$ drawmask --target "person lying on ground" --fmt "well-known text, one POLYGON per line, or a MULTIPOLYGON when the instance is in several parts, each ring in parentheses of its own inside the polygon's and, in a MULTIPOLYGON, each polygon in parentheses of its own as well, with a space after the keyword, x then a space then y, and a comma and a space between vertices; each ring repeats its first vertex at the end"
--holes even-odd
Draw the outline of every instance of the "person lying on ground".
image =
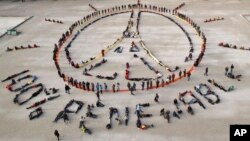
POLYGON ((114 119, 116 120, 118 125, 121 125, 123 121, 120 117, 118 117, 114 119))
POLYGON ((140 114, 140 118, 145 118, 152 117, 152 114, 140 114))
POLYGON ((36 118, 40 117, 43 113, 43 111, 41 107, 40 107, 36 109, 29 114, 29 119, 32 120, 35 118, 36 118))
POLYGON ((137 121, 136 125, 139 129, 146 130, 146 129, 154 127, 154 125, 152 124, 150 125, 142 124, 140 119, 137 119, 137 121))
POLYGON ((69 118, 67 114, 65 112, 62 117, 64 121, 64 123, 69 124, 69 118))
POLYGON ((99 101, 101 100, 97 100, 96 105, 98 107, 104 107, 105 105, 104 104, 99 101))
POLYGON ((85 119, 82 115, 81 117, 79 125, 79 129, 80 128, 84 125, 85 120, 84 122, 85 119))

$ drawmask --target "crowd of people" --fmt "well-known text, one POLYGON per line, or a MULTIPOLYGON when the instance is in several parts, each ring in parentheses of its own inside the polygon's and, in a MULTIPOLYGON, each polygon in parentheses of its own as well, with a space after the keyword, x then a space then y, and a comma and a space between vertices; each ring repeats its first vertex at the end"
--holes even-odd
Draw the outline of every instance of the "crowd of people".
MULTIPOLYGON (((55 44, 53 57, 59 76, 63 78, 64 81, 73 86, 84 90, 96 92, 98 99, 96 103, 96 107, 104 107, 104 104, 101 103, 98 95, 104 91, 108 91, 108 87, 106 83, 102 84, 85 81, 80 81, 63 73, 59 65, 58 60, 59 52, 63 45, 73 32, 75 28, 94 17, 104 14, 110 13, 116 10, 126 9, 126 4, 120 7, 114 7, 110 9, 106 9, 101 11, 97 11, 87 16, 73 24, 66 33, 62 35, 57 44, 55 44)), ((42 83, 31 85, 37 80, 37 76, 29 75, 15 79, 18 76, 29 72, 29 69, 10 76, 1 81, 3 82, 11 80, 11 84, 7 85, 7 89, 13 92, 21 92, 15 96, 14 102, 20 105, 24 104, 44 91, 46 95, 50 95, 50 91, 49 93, 42 83), (35 92, 25 101, 19 102, 18 97, 23 93, 34 88, 40 88, 35 92), (16 83, 26 79, 31 79, 32 79, 22 86, 14 89, 12 88, 16 83)), ((125 78, 134 81, 141 81, 141 90, 155 88, 169 84, 182 77, 188 77, 188 81, 190 78, 192 69, 189 70, 179 71, 179 78, 177 78, 175 72, 169 75, 166 81, 163 79, 159 80, 163 76, 149 64, 145 59, 141 57, 141 61, 157 74, 157 79, 154 79, 156 85, 153 87, 153 79, 137 78, 129 79, 128 74, 129 63, 125 64, 127 68, 125 78)), ((174 103, 176 110, 172 112, 173 117, 180 119, 180 116, 183 112, 180 107, 178 100, 181 101, 186 108, 187 112, 193 115, 194 111, 191 105, 197 103, 204 109, 206 109, 205 105, 190 91, 179 93, 178 99, 174 99, 174 103), (188 101, 183 97, 190 96, 192 99, 188 101)), ((82 101, 72 99, 64 108, 63 110, 59 112, 54 121, 55 122, 61 119, 63 119, 65 123, 69 123, 69 114, 73 113, 77 114, 82 108, 84 104, 82 101), (75 111, 70 110, 70 107, 74 104, 79 105, 75 111)), ((203 40, 201 52, 194 64, 195 68, 198 66, 204 54, 206 46, 206 38, 203 32, 201 32, 200 27, 189 18, 183 14, 180 14, 177 10, 184 5, 181 5, 172 11, 174 14, 190 23, 196 30, 199 35, 203 40)), ((220 102, 220 97, 205 84, 199 84, 193 88, 211 104, 216 104, 220 102), (202 87, 206 87, 207 91, 205 94, 201 92, 202 87), (209 96, 215 96, 216 100, 211 99, 209 96)), ((125 125, 128 126, 129 116, 129 108, 125 107, 125 117, 121 118, 120 114, 117 108, 113 107, 109 107, 109 122, 106 126, 107 129, 112 129, 112 121, 113 116, 118 125, 122 125, 124 120, 125 125)), ((137 116, 136 126, 142 130, 154 127, 154 124, 142 124, 142 118, 152 117, 152 114, 146 114, 142 111, 142 107, 149 107, 150 103, 146 103, 142 104, 137 104, 135 112, 137 116)), ((40 117, 44 111, 40 106, 50 100, 57 99, 60 95, 54 95, 36 102, 26 108, 29 109, 39 107, 29 114, 30 120, 40 117)), ((128 5, 129 10, 138 7, 143 8, 158 11, 170 12, 170 10, 160 7, 144 5, 141 4, 137 5, 128 5)), ((85 126, 84 116, 81 116, 79 127, 84 133, 92 134, 91 130, 85 126)), ((93 105, 88 105, 87 108, 86 117, 95 119, 99 116, 95 114, 91 111, 94 109, 93 105)), ((170 124, 171 111, 163 109, 160 110, 160 116, 163 116, 170 124)), ((80 65, 72 61, 67 47, 70 47, 72 42, 67 46, 65 50, 68 59, 72 66, 79 69, 80 65)), ((192 60, 193 45, 191 39, 186 31, 182 28, 180 28, 184 31, 188 38, 191 46, 188 58, 192 60)), ((212 80, 207 81, 227 92, 233 90, 233 86, 227 89, 212 80)), ((136 83, 131 84, 128 81, 127 87, 133 96, 133 92, 137 90, 136 83)), ((230 78, 233 74, 234 65, 231 65, 230 72, 228 67, 225 68, 225 74, 230 78)), ((112 84, 112 90, 114 93, 120 91, 120 83, 112 84)), ((91 68, 83 73, 87 73, 94 68, 99 66, 103 63, 106 63, 104 58, 101 63, 97 63, 95 66, 89 67, 91 68)), ((165 66, 162 62, 158 60, 151 54, 149 50, 145 49, 149 55, 157 60, 160 65, 165 66)), ((70 94, 70 86, 66 84, 65 87, 65 92, 70 94)), ((159 103, 159 96, 157 93, 154 98, 155 103, 159 103)), ((58 93, 58 89, 51 88, 52 94, 58 93)), ((101 56, 105 57, 105 50, 101 50, 101 56)), ((117 76, 116 72, 110 80, 113 80, 117 76)), ((55 135, 59 139, 59 134, 56 129, 55 135)), ((96 77, 101 79, 105 76, 98 75, 96 77)), ((74 39, 81 33, 78 32, 76 36, 72 38, 74 39)), ((83 64, 91 63, 87 61, 82 63, 83 64)), ((95 58, 90 58, 90 60, 94 60, 95 58)), ((168 69, 173 72, 169 67, 168 69)))
POLYGON ((78 100, 75 100, 73 99, 69 101, 66 105, 63 110, 59 112, 54 120, 55 124, 56 123, 61 119, 63 119, 66 124, 70 123, 69 122, 69 118, 68 114, 73 113, 77 114, 82 108, 84 104, 82 101, 78 100), (77 110, 70 110, 70 108, 73 104, 77 104, 78 105, 76 109, 77 110))
POLYGON ((218 95, 213 91, 212 92, 211 88, 206 84, 201 83, 199 84, 194 87, 195 91, 205 98, 210 104, 215 105, 213 104, 218 104, 220 101, 220 99, 218 95), (202 90, 204 86, 207 90, 206 93, 202 93, 202 90), (213 96, 217 99, 215 100, 214 100, 208 96, 213 96))
POLYGON ((71 54, 69 51, 69 47, 70 49, 71 45, 80 34, 83 31, 92 24, 98 21, 103 18, 116 15, 116 14, 120 14, 128 12, 129 11, 115 13, 113 14, 106 15, 107 14, 112 12, 110 11, 106 12, 106 10, 102 12, 98 11, 93 13, 92 14, 85 17, 72 25, 69 30, 71 32, 65 32, 67 33, 62 35, 64 36, 60 39, 67 39, 64 37, 69 37, 72 33, 72 31, 76 28, 80 28, 77 32, 72 38, 70 42, 66 45, 65 49, 66 57, 67 58, 69 63, 75 68, 80 68, 92 63, 94 61, 104 57, 106 53, 110 50, 118 43, 122 41, 123 37, 117 39, 113 44, 108 46, 104 49, 102 49, 98 55, 94 57, 90 57, 88 60, 82 61, 78 63, 72 60, 71 54), (89 22, 91 19, 101 15, 105 15, 106 16, 100 17, 99 17, 96 19, 90 22, 89 22), (88 24, 81 28, 80 25, 85 24, 83 23, 88 22, 88 24), (69 33, 71 34, 66 34, 69 33))
POLYGON ((125 78, 126 79, 132 81, 147 81, 159 79, 163 76, 160 72, 153 67, 142 57, 140 57, 136 54, 134 54, 134 58, 139 58, 143 63, 145 65, 152 71, 156 74, 156 77, 154 78, 143 78, 145 77, 141 78, 133 78, 129 77, 130 72, 129 70, 131 66, 130 66, 128 62, 126 63, 125 78))
POLYGON ((12 92, 17 92, 22 90, 28 86, 34 83, 35 83, 35 82, 38 78, 37 76, 31 75, 26 75, 26 76, 16 79, 12 79, 11 83, 6 86, 7 89, 12 92), (13 86, 17 84, 17 83, 23 81, 21 80, 26 80, 24 79, 29 79, 25 84, 19 87, 14 89, 13 86))
POLYGON ((44 92, 47 96, 45 97, 41 100, 39 100, 33 103, 25 109, 31 109, 37 107, 39 107, 29 114, 30 121, 31 120, 35 118, 39 118, 44 112, 42 109, 41 105, 47 103, 45 102, 51 101, 61 96, 59 95, 61 94, 57 94, 59 90, 59 89, 54 88, 50 88, 49 91, 48 91, 44 85, 45 84, 39 83, 35 84, 36 80, 38 80, 38 77, 34 75, 26 74, 30 72, 30 70, 25 70, 20 72, 9 76, 5 79, 1 81, 4 82, 11 81, 10 83, 6 85, 6 89, 7 89, 11 92, 18 92, 15 96, 13 100, 14 103, 20 105, 20 106, 26 103, 35 98, 39 95, 44 92), (20 98, 20 96, 30 91, 34 92, 28 96, 26 96, 26 98, 20 98), (22 85, 18 84, 24 82, 21 82, 26 80, 27 82, 22 85), (50 90, 51 92, 54 95, 50 95, 50 90), (21 101, 20 99, 21 99, 23 100, 21 101))
MULTIPOLYGON (((96 68, 101 66, 107 62, 107 61, 104 57, 102 61, 97 63, 94 65, 90 65, 90 67, 88 70, 86 67, 83 73, 83 75, 88 76, 94 76, 89 72, 92 70, 96 68)), ((116 78, 118 75, 119 74, 115 72, 115 74, 114 72, 112 76, 110 76, 96 75, 95 77, 99 79, 103 79, 112 80, 116 79, 116 78)))
POLYGON ((186 91, 182 93, 179 93, 179 100, 185 105, 186 109, 189 114, 194 115, 194 111, 190 105, 192 104, 196 104, 197 103, 204 109, 206 109, 205 105, 200 101, 201 100, 197 98, 192 92, 193 91, 188 90, 190 91, 186 91), (187 95, 191 97, 192 97, 192 99, 188 101, 187 101, 183 98, 187 95))
POLYGON ((230 71, 228 66, 226 67, 225 68, 225 76, 227 76, 229 78, 233 79, 237 79, 238 81, 242 81, 239 79, 243 76, 241 74, 235 75, 233 69, 234 71, 234 65, 232 64, 231 64, 230 69, 230 71))
POLYGON ((135 114, 137 115, 137 119, 136 124, 137 128, 144 130, 150 128, 154 127, 154 126, 153 124, 147 125, 148 124, 144 124, 141 122, 141 118, 145 118, 152 117, 152 114, 144 114, 144 113, 141 108, 144 107, 149 107, 150 105, 149 103, 145 103, 141 104, 140 103, 136 105, 135 110, 135 114))
MULTIPOLYGON (((167 109, 163 108, 160 111, 160 116, 167 120, 168 123, 171 123, 171 118, 173 117, 179 119, 181 118, 181 115, 183 115, 183 112, 181 108, 181 103, 185 106, 186 112, 190 114, 190 115, 194 115, 194 110, 192 107, 193 104, 197 104, 204 109, 206 109, 206 107, 204 103, 190 90, 186 91, 181 93, 180 92, 177 100, 176 97, 173 101, 173 105, 175 106, 175 110, 171 111, 167 109), (186 97, 188 98, 185 98, 186 97)), ((206 99, 208 103, 212 104, 212 105, 220 103, 220 100, 219 95, 218 95, 213 91, 211 89, 207 84, 200 83, 194 87, 195 91, 199 94, 205 99, 206 99), (204 94, 204 87, 207 91, 204 94), (211 98, 214 97, 216 98, 211 98)))
POLYGON ((125 107, 125 114, 123 118, 122 118, 118 109, 119 108, 111 107, 109 109, 109 114, 108 123, 106 125, 106 129, 108 129, 108 130, 112 128, 112 119, 114 118, 117 124, 120 125, 125 124, 126 127, 128 125, 129 117, 129 108, 127 107, 125 107))
MULTIPOLYGON (((206 46, 206 39, 205 35, 201 30, 199 26, 190 18, 176 10, 172 10, 162 7, 151 6, 151 5, 134 4, 134 5, 123 6, 119 7, 119 6, 111 8, 112 9, 107 9, 94 12, 91 14, 86 16, 80 20, 71 25, 69 29, 66 33, 62 34, 62 37, 59 39, 58 44, 55 44, 54 54, 53 58, 55 62, 56 67, 58 71, 59 76, 63 78, 63 80, 67 82, 73 86, 82 89, 84 89, 82 84, 83 83, 79 81, 72 77, 68 76, 62 72, 58 63, 58 60, 59 52, 63 45, 66 40, 72 35, 73 31, 81 25, 82 25, 86 22, 90 22, 80 30, 82 31, 91 24, 97 20, 90 21, 94 18, 97 18, 98 20, 107 16, 132 11, 133 8, 137 8, 146 9, 148 13, 149 12, 156 12, 156 13, 160 12, 169 13, 178 17, 184 20, 188 23, 196 30, 198 34, 202 39, 201 52, 198 57, 195 61, 193 65, 189 70, 185 70, 178 75, 181 77, 176 77, 172 74, 168 79, 165 84, 169 84, 169 81, 172 82, 172 80, 176 80, 183 77, 188 77, 188 80, 190 80, 191 72, 193 68, 198 66, 204 54, 206 46)), ((66 47, 65 49, 67 58, 72 66, 76 68, 79 68, 86 65, 91 63, 91 61, 98 59, 95 57, 90 58, 90 61, 84 61, 85 65, 81 64, 81 65, 72 61, 69 51, 67 51, 69 47, 70 47, 72 42, 80 33, 79 29, 78 31, 66 47)), ((160 61, 154 56, 152 54, 145 46, 145 43, 142 41, 140 41, 141 46, 145 49, 148 54, 152 58, 160 65, 165 67, 168 71, 172 72, 178 70, 179 68, 178 66, 173 69, 171 69, 160 61)), ((193 50, 193 45, 190 37, 189 37, 187 32, 180 26, 180 27, 184 32, 187 36, 188 39, 190 43, 189 58, 191 58, 193 50)), ((100 53, 100 57, 104 57, 106 55, 107 51, 106 49, 100 53)), ((125 76, 125 78, 128 78, 129 71, 126 71, 125 76)), ((132 80, 135 81, 143 81, 144 79, 137 80, 136 78, 132 80)), ((113 47, 109 46, 108 46, 107 50, 109 50, 113 47)), ((100 78, 105 78, 105 76, 97 76, 100 78)), ((114 83, 111 88, 113 88, 114 83)), ((118 40, 115 42, 119 42, 118 40)), ((177 21, 176 24, 178 25, 177 21)), ((132 13, 131 16, 133 16, 132 13)), ((91 83, 90 81, 89 84, 91 83)), ((91 89, 86 89, 89 90, 91 89)))

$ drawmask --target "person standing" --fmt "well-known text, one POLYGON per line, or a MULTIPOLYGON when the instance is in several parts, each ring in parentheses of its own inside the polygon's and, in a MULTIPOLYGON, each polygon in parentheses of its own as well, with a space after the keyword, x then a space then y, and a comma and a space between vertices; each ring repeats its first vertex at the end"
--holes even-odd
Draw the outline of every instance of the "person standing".
POLYGON ((204 76, 208 76, 208 67, 206 67, 205 71, 204 76))
POLYGON ((57 129, 56 131, 55 129, 54 134, 57 138, 58 140, 59 141, 60 135, 57 129))
POLYGON ((159 86, 159 82, 160 83, 158 79, 156 81, 156 88, 160 87, 159 86))
POLYGON ((144 88, 145 82, 143 80, 141 86, 142 86, 142 90, 144 90, 144 88))
POLYGON ((131 87, 130 81, 129 83, 128 81, 127 86, 129 91, 130 91, 131 87))
POLYGON ((100 100, 100 95, 98 90, 96 93, 96 95, 98 100, 100 100))
POLYGON ((127 70, 129 67, 129 63, 127 61, 126 66, 127 70))
POLYGON ((68 86, 70 85, 65 84, 65 92, 69 94, 70 94, 70 89, 72 89, 68 86))
POLYGON ((227 75, 229 68, 227 66, 225 69, 225 75, 227 75))
POLYGON ((115 84, 112 85, 113 93, 115 93, 115 84))
POLYGON ((172 77, 172 82, 174 82, 175 78, 175 74, 173 72, 172 77))
POLYGON ((84 127, 84 119, 85 119, 82 115, 81 117, 79 125, 79 127, 80 129, 83 125, 84 127))
POLYGON ((132 87, 133 91, 136 91, 136 83, 134 82, 132 87))
POLYGON ((95 86, 93 82, 91 84, 92 90, 94 93, 95 86))
POLYGON ((86 90, 86 86, 84 80, 82 83, 83 90, 86 90))
POLYGON ((172 79, 170 74, 168 77, 169 84, 170 83, 171 83, 172 80, 170 79, 172 79))
POLYGON ((147 91, 149 88, 149 83, 150 83, 148 79, 147 81, 147 91))
POLYGON ((132 85, 130 88, 130 91, 131 95, 136 95, 133 93, 134 89, 132 85))
POLYGON ((185 68, 183 72, 184 76, 185 78, 186 76, 186 70, 185 68))
POLYGON ((103 58, 105 54, 105 50, 103 48, 101 51, 101 52, 103 58))
POLYGON ((187 73, 188 79, 189 82, 190 80, 191 73, 189 72, 187 73))
POLYGON ((138 104, 136 106, 136 112, 135 112, 137 115, 138 120, 139 119, 141 114, 141 112, 144 112, 141 110, 141 106, 142 105, 138 104))
POLYGON ((103 85, 99 84, 99 91, 102 95, 103 90, 102 86, 103 85))
POLYGON ((192 53, 189 53, 189 59, 192 60, 192 53))
POLYGON ((86 82, 86 86, 88 91, 90 91, 90 83, 88 82, 86 82))
POLYGON ((157 92, 154 99, 154 101, 157 103, 159 103, 159 96, 157 92))
POLYGON ((99 87, 100 89, 98 81, 96 84, 96 91, 99 92, 99 87))
POLYGON ((181 78, 182 72, 180 69, 179 74, 179 78, 181 78))
POLYGON ((164 83, 165 83, 163 78, 161 81, 161 86, 164 87, 164 83))
POLYGON ((120 83, 117 83, 117 92, 120 91, 120 83))
POLYGON ((234 65, 232 64, 230 68, 230 72, 233 73, 234 65))
POLYGON ((104 83, 105 92, 106 91, 108 90, 108 87, 106 83, 104 83))

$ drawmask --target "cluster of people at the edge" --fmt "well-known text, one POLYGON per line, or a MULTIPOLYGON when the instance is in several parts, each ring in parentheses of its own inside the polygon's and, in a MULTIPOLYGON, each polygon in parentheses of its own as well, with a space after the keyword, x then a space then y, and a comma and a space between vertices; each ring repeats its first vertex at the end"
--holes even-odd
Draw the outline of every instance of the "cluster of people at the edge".
POLYGON ((57 20, 53 19, 45 18, 45 21, 55 23, 63 24, 64 23, 60 20, 57 20))
POLYGON ((13 48, 7 47, 6 52, 15 51, 15 50, 18 51, 16 50, 30 49, 34 48, 38 48, 41 47, 35 44, 32 46, 33 45, 29 45, 26 47, 22 46, 18 47, 16 46, 13 48))
POLYGON ((205 23, 214 22, 215 21, 224 20, 224 18, 222 17, 216 17, 218 18, 213 18, 207 19, 203 22, 205 23))
POLYGON ((236 45, 231 44, 227 43, 220 42, 218 45, 219 46, 227 48, 235 49, 246 50, 250 51, 250 47, 246 48, 248 47, 241 46, 239 47, 236 45))

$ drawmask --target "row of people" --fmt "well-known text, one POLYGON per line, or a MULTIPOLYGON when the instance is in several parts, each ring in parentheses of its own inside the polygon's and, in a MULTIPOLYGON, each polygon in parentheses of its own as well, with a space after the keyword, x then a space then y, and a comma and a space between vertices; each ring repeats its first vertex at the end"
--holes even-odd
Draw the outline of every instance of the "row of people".
POLYGON ((17 79, 12 79, 11 83, 6 86, 7 89, 12 92, 16 92, 21 91, 32 84, 35 83, 38 78, 37 76, 31 75, 27 75, 25 76, 20 78, 16 80, 17 79), (19 82, 23 80, 26 80, 24 79, 28 79, 26 83, 25 84, 14 89, 13 86, 17 84, 19 82))
POLYGON ((175 8, 174 10, 176 11, 183 7, 184 5, 185 7, 185 2, 182 3, 175 8))
MULTIPOLYGON (((163 14, 155 13, 157 12, 147 11, 140 11, 142 12, 146 12, 158 14, 163 16, 167 18, 173 22, 178 26, 181 28, 181 29, 185 34, 186 35, 190 45, 189 55, 185 58, 185 62, 186 62, 190 60, 192 60, 192 54, 194 50, 192 41, 190 36, 186 30, 178 23, 173 19, 163 14)), ((161 62, 162 61, 156 60, 161 66, 165 66, 166 68, 168 67, 161 62)), ((144 48, 151 57, 153 55, 150 55, 150 51, 144 48)), ((173 71, 175 70, 172 70, 168 68, 168 70, 173 71)), ((153 58, 155 58, 154 56, 153 58)))
POLYGON ((6 52, 8 52, 16 50, 30 49, 34 48, 38 48, 41 47, 35 44, 32 46, 33 45, 29 45, 26 47, 22 46, 18 47, 16 46, 13 48, 7 47, 6 52))
POLYGON ((219 46, 227 48, 237 49, 244 50, 250 50, 250 46, 249 48, 247 48, 243 46, 238 47, 237 45, 234 45, 226 43, 221 42, 217 45, 219 46))
POLYGON ((90 6, 93 10, 98 11, 93 5, 89 4, 89 8, 90 6))
POLYGON ((223 86, 219 84, 213 79, 214 80, 208 79, 208 82, 217 87, 225 92, 228 92, 234 90, 234 86, 231 86, 227 89, 223 86))
POLYGON ((215 18, 211 19, 213 18, 207 19, 203 22, 206 23, 207 23, 215 21, 224 20, 224 18, 222 17, 218 17, 216 18, 215 18))
POLYGON ((200 54, 199 54, 197 59, 195 61, 193 65, 196 67, 198 66, 201 61, 201 60, 203 57, 205 52, 206 46, 206 39, 205 34, 201 31, 200 26, 199 26, 190 18, 184 14, 183 14, 179 12, 175 12, 174 14, 178 16, 180 18, 184 20, 190 24, 196 31, 201 38, 202 40, 201 46, 201 50, 200 54))
MULTIPOLYGON (((188 32, 177 22, 173 19, 163 14, 155 13, 156 12, 151 12, 149 13, 154 13, 162 16, 166 18, 167 18, 174 23, 183 31, 187 38, 189 42, 190 46, 189 54, 188 57, 185 58, 185 62, 189 60, 189 59, 192 60, 192 54, 194 50, 193 45, 192 39, 191 38, 188 32)), ((144 12, 149 12, 147 11, 141 11, 144 12)))
POLYGON ((127 26, 124 32, 123 33, 123 37, 128 38, 134 37, 134 34, 131 30, 132 26, 133 28, 133 21, 132 20, 134 13, 133 9, 130 15, 130 18, 128 22, 127 26))
POLYGON ((45 98, 39 101, 35 102, 32 104, 30 105, 32 106, 30 106, 25 109, 30 109, 41 105, 47 102, 55 99, 61 96, 59 95, 61 94, 59 94, 55 96, 51 96, 47 98, 45 98))
MULTIPOLYGON (((145 78, 142 78, 132 79, 132 81, 142 81, 141 84, 141 90, 147 89, 145 90, 147 90, 151 89, 155 87, 155 88, 164 87, 166 85, 168 85, 174 82, 174 81, 183 77, 188 77, 188 81, 189 81, 191 76, 191 72, 189 71, 187 72, 185 68, 182 72, 182 70, 179 71, 179 77, 177 78, 175 73, 173 73, 169 75, 168 75, 166 80, 162 79, 161 78, 161 82, 158 77, 158 79, 147 78, 149 79, 145 78)), ((131 90, 131 86, 132 86, 129 81, 127 84, 127 87, 130 92, 131 90)), ((137 84, 133 83, 133 87, 135 85, 136 88, 136 85, 137 84)), ((128 78, 128 80, 131 80, 131 78, 128 78)), ((131 95, 133 91, 134 91, 136 90, 132 90, 131 95)), ((125 71, 128 72, 128 71, 129 70, 125 71)))
POLYGON ((64 23, 60 20, 51 19, 45 18, 45 21, 56 23, 58 23, 62 24, 64 23))

